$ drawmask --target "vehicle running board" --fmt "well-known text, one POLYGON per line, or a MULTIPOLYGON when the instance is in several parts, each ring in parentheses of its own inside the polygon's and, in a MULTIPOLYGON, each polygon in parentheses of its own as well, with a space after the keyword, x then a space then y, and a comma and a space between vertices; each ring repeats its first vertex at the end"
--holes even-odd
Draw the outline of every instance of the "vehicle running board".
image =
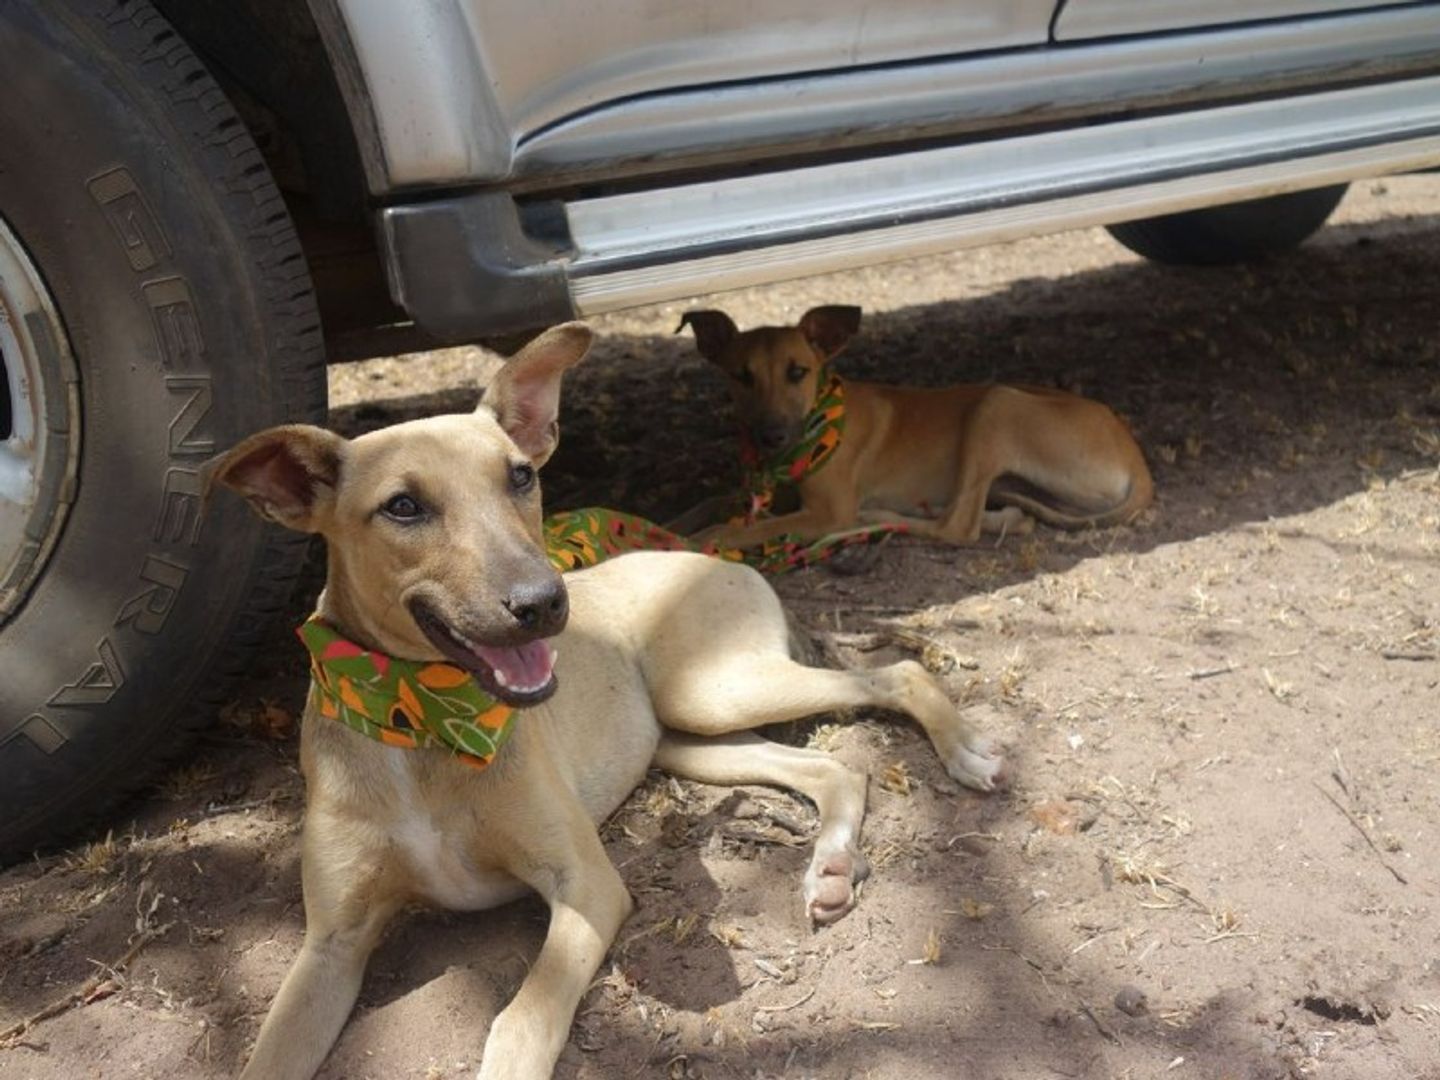
POLYGON ((566 208, 575 255, 568 264, 571 292, 578 312, 586 314, 1055 231, 1119 222, 1387 173, 1420 169, 1440 163, 1440 77, 1408 81, 1034 134, 925 151, 572 202, 566 208))

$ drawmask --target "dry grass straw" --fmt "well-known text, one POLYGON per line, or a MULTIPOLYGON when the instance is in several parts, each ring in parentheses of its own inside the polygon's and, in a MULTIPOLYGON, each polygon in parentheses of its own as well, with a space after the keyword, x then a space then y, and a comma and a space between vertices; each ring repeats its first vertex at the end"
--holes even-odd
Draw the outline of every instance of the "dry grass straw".
POLYGON ((915 781, 909 771, 907 764, 902 761, 896 761, 885 767, 880 776, 880 784, 882 788, 895 794, 903 796, 909 796, 915 788, 915 781))
POLYGON ((157 787, 158 792, 162 797, 173 802, 191 798, 207 785, 219 778, 220 772, 217 766, 212 762, 202 760, 189 763, 172 770, 162 778, 157 787))
POLYGON ((125 852, 129 845, 124 839, 117 841, 112 830, 107 832, 105 840, 90 843, 75 851, 66 854, 61 861, 64 869, 83 876, 96 877, 107 875, 120 867, 125 852))
POLYGON ((910 965, 917 965, 934 966, 939 964, 943 953, 943 941, 937 930, 932 927, 928 932, 919 957, 907 959, 905 962, 910 965))

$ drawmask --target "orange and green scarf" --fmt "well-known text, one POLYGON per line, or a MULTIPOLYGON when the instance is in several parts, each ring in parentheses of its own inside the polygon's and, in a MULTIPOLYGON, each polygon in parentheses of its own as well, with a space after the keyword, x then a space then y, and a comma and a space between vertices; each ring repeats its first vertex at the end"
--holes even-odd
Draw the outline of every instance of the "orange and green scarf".
POLYGON ((450 750, 459 762, 477 768, 488 766, 510 734, 515 710, 486 693, 468 672, 450 663, 397 659, 351 642, 314 614, 296 631, 311 655, 311 683, 308 707, 322 717, 338 720, 351 729, 387 745, 409 749, 436 747, 450 750))
MULTIPOLYGON (((459 762, 481 770, 488 766, 510 735, 516 710, 483 690, 469 672, 446 662, 415 661, 388 656, 351 642, 316 614, 296 630, 311 657, 311 685, 307 705, 313 712, 387 745, 409 749, 429 747, 448 749, 459 762)), ((544 524, 548 556, 560 572, 590 566, 627 551, 693 549, 685 540, 637 516, 601 509, 562 512, 547 518, 544 524)))
POLYGON ((819 471, 839 446, 845 430, 844 382, 832 372, 826 381, 817 388, 816 401, 807 415, 800 439, 769 458, 763 457, 747 432, 742 432, 740 454, 745 473, 744 481, 748 502, 742 521, 747 525, 770 512, 777 489, 786 484, 794 484, 819 471))

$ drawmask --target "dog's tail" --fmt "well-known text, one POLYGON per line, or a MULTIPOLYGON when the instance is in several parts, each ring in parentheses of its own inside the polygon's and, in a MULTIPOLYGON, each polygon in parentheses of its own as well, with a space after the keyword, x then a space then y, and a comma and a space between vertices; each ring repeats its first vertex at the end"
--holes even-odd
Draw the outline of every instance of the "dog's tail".
POLYGON ((1014 506, 1053 527, 1072 530, 1129 523, 1151 504, 1154 493, 1153 480, 1142 460, 1130 473, 1120 498, 1105 501, 1073 500, 1014 475, 1005 475, 993 484, 987 498, 987 505, 1014 506))
POLYGON ((784 611, 788 638, 788 651, 791 659, 810 667, 842 669, 846 666, 843 659, 823 635, 812 631, 800 622, 787 607, 784 611))

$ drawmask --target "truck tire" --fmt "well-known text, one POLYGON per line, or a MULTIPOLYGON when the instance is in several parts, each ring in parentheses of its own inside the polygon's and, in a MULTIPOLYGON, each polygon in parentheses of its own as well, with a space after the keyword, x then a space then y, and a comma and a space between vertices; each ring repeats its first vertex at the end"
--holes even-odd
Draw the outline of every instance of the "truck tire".
POLYGON ((1131 251, 1153 261, 1171 265, 1210 266, 1242 263, 1293 250, 1321 227, 1344 196, 1348 186, 1342 184, 1117 224, 1106 227, 1114 238, 1131 251))
POLYGON ((0 132, 0 463, 0 861, 74 837, 143 785, 212 718, 287 599, 305 553, 305 540, 262 525, 237 499, 204 500, 202 464, 236 440, 269 424, 323 417, 325 376, 320 327, 309 276, 287 210, 247 130, 197 58, 146 0, 36 0, 0 7, 0 132))

